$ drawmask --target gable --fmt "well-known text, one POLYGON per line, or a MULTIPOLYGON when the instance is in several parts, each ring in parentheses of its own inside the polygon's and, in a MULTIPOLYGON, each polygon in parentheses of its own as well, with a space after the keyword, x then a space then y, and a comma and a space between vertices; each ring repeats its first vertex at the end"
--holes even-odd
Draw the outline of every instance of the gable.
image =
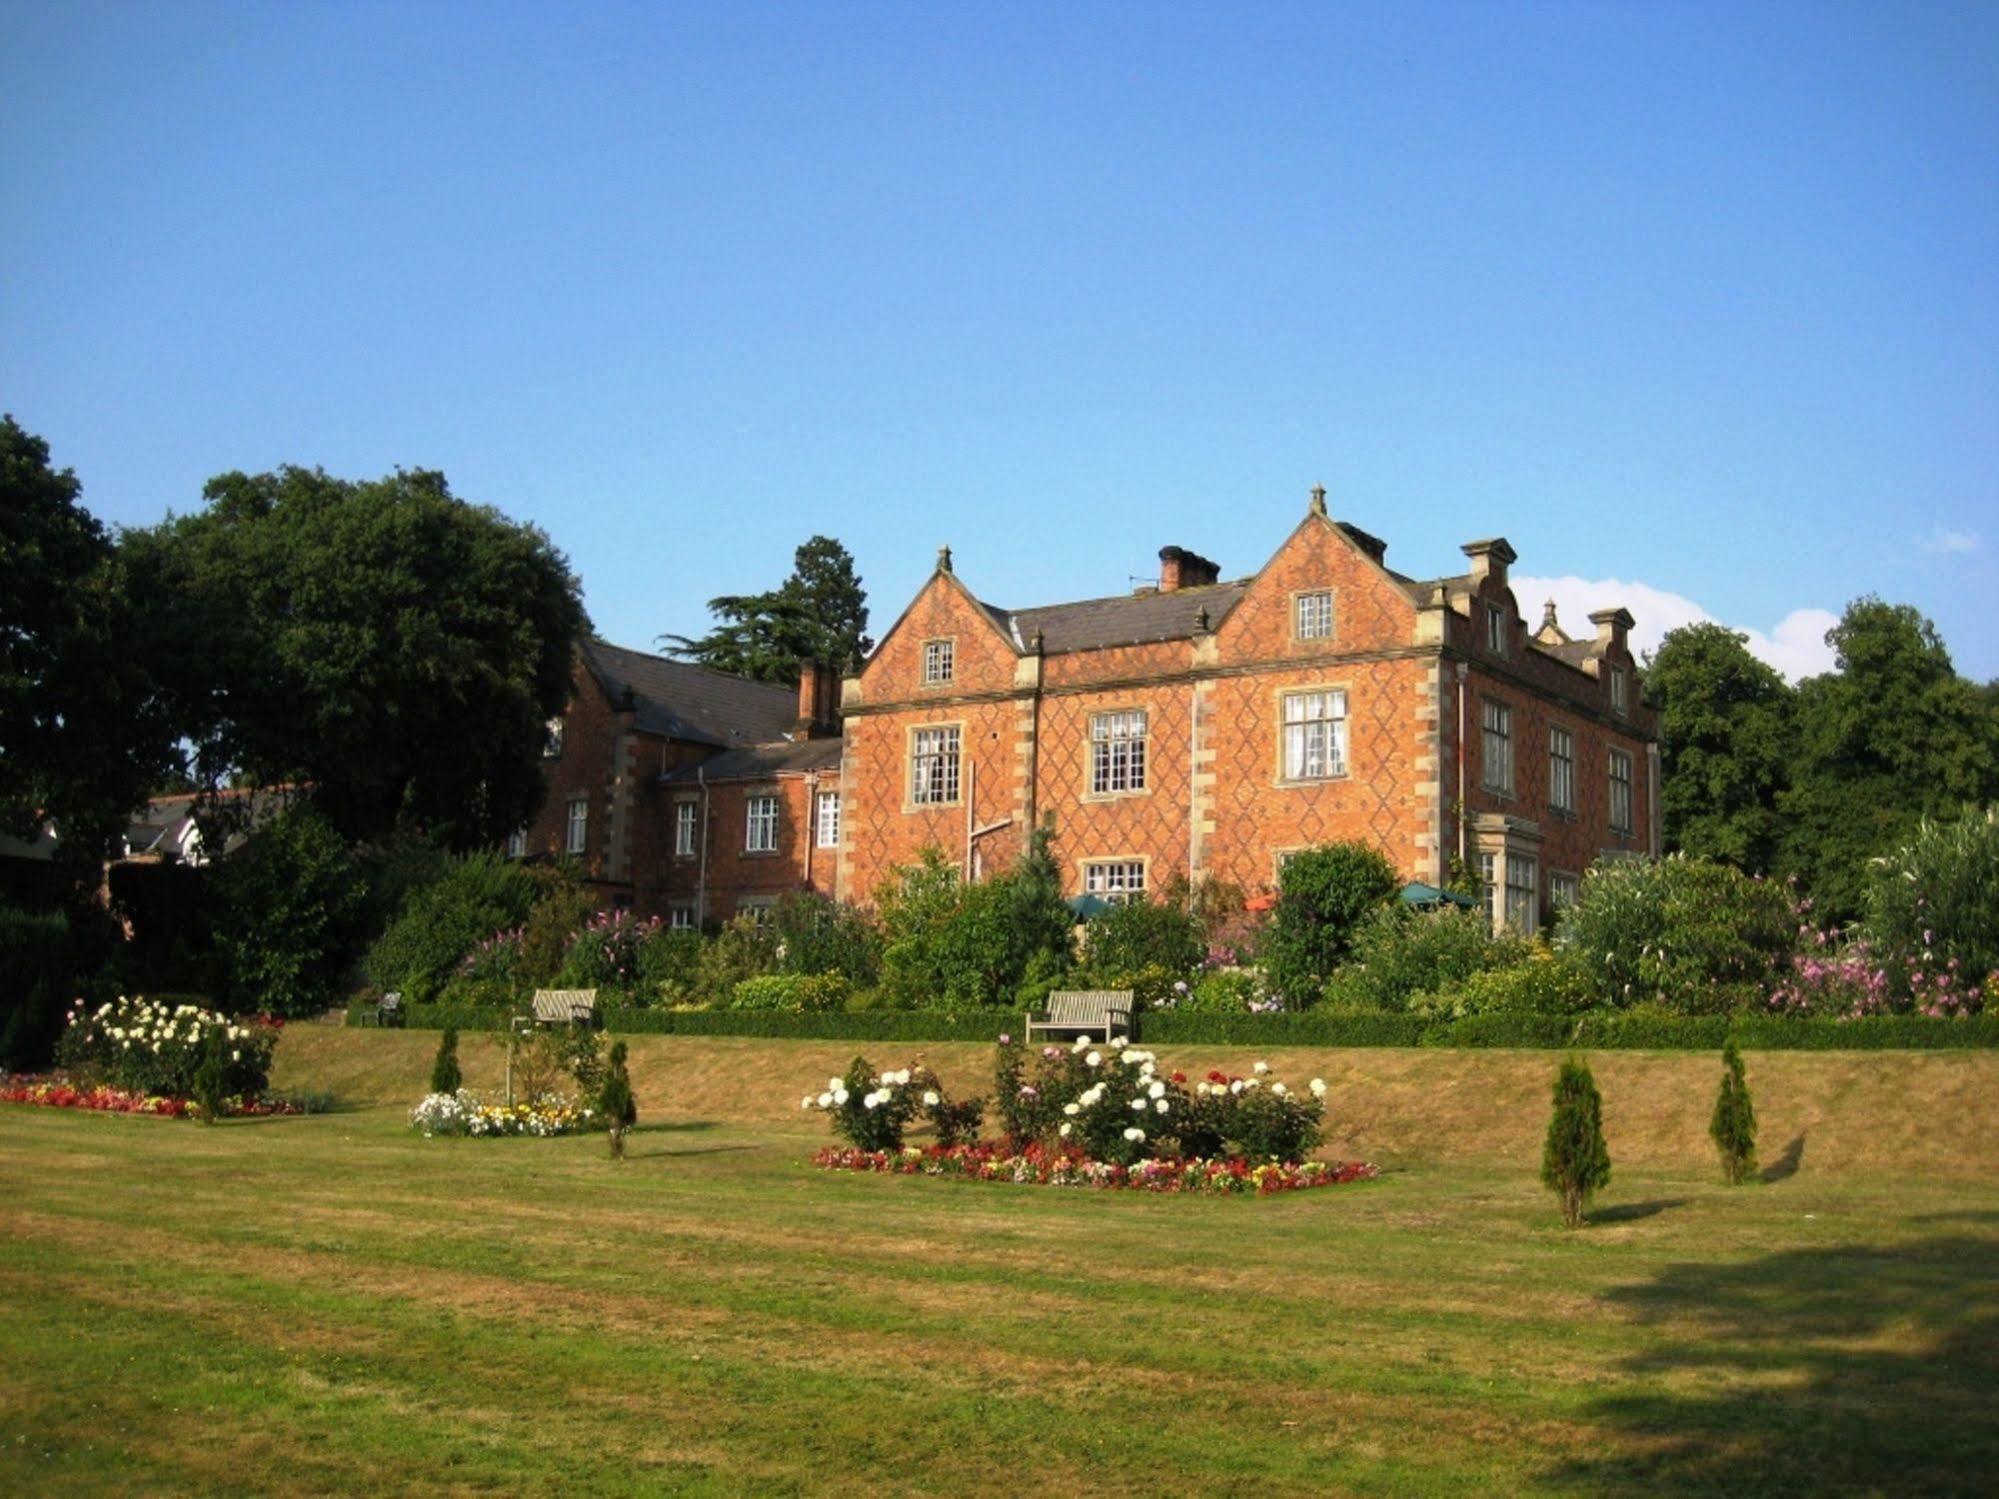
POLYGON ((986 607, 974 598, 953 573, 937 570, 878 644, 859 676, 864 702, 903 701, 925 695, 1011 690, 1020 653, 986 607), (923 671, 925 643, 941 640, 952 642, 952 674, 949 683, 925 684, 923 671))
POLYGON ((1416 608, 1405 587, 1348 532, 1323 515, 1308 515, 1252 580, 1216 632, 1216 651, 1221 661, 1249 659, 1266 660, 1392 648, 1410 644, 1414 636, 1416 608), (1295 633, 1294 602, 1298 594, 1323 590, 1332 591, 1333 624, 1331 638, 1299 639, 1295 633))

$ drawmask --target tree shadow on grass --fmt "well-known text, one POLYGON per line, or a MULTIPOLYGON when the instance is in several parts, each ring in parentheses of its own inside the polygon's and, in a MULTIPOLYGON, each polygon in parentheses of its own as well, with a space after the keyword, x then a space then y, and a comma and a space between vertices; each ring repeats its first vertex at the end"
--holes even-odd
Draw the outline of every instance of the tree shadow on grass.
POLYGON ((1796 1176, 1801 1166, 1805 1145, 1805 1136, 1799 1135, 1792 1140, 1777 1159, 1764 1168, 1759 1179, 1765 1184, 1774 1184, 1796 1176))
POLYGON ((1638 1221, 1687 1204, 1693 1200, 1687 1197, 1656 1199, 1590 1210, 1585 1216, 1589 1225, 1605 1225, 1638 1221))
POLYGON ((1999 1407, 1990 1394, 1999 1380, 1999 1238, 1958 1234, 1895 1246, 1791 1251, 1744 1263, 1670 1265, 1655 1279, 1613 1290, 1607 1299, 1650 1336, 1646 1349, 1627 1360, 1618 1389, 1593 1401, 1586 1415, 1618 1449, 1606 1455, 1573 1461, 1546 1475, 1555 1486, 1593 1491, 1688 1493, 1991 1493, 1999 1465, 1999 1407))

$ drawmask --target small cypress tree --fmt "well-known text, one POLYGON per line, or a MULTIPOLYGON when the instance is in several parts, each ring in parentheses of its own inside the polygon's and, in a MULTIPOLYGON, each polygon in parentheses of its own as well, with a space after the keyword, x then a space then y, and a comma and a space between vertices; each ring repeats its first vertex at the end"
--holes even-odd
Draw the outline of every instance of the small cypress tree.
POLYGON ((457 1055, 458 1033, 455 1027, 447 1026, 443 1031, 433 1065, 430 1082, 430 1091, 435 1094, 456 1094, 462 1086, 462 1074, 457 1055))
POLYGON ((1725 1068, 1710 1125, 1710 1134, 1719 1152, 1725 1176, 1731 1185, 1742 1184, 1756 1169, 1755 1143, 1756 1125, 1753 1103, 1746 1081, 1743 1063, 1735 1041, 1731 1038, 1726 1042, 1723 1058, 1725 1068))
POLYGON ((226 1043, 224 1030, 217 1026, 209 1030, 202 1060, 192 1079, 191 1089, 194 1102, 204 1123, 212 1124, 221 1116, 225 1104, 226 1072, 224 1057, 226 1043))
POLYGON ((1563 1060, 1554 1088, 1552 1116, 1545 1143, 1541 1178, 1560 1198, 1565 1226, 1578 1227, 1591 1194, 1609 1181, 1610 1163, 1601 1125, 1601 1097, 1587 1063, 1573 1056, 1563 1060))
POLYGON ((638 1117, 627 1068, 627 1046, 622 1040, 613 1045, 598 1098, 597 1107, 607 1126, 612 1157, 617 1161, 625 1158, 625 1134, 638 1117))

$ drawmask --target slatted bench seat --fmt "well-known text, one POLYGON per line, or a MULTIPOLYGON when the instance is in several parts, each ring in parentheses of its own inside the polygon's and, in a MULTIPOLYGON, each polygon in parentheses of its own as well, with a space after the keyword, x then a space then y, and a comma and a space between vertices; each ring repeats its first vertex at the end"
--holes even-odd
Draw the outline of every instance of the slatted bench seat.
POLYGON ((1094 991, 1053 991, 1049 996, 1046 1013, 1028 1018, 1026 1036, 1031 1043, 1037 1033, 1044 1035, 1082 1035, 1108 1040, 1113 1035, 1130 1035, 1133 1000, 1132 990, 1098 990, 1094 991))
POLYGON ((596 1021, 597 989, 536 990, 532 1000, 533 1019, 536 1023, 545 1025, 566 1024, 594 1025, 596 1021))

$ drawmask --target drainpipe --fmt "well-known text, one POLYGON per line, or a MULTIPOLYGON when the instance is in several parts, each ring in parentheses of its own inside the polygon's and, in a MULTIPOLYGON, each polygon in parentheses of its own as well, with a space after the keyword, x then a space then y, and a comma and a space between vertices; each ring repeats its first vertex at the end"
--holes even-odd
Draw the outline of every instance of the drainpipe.
POLYGON ((1457 665, 1457 742, 1455 752, 1458 787, 1456 817, 1458 828, 1458 851, 1461 865, 1469 868, 1466 762, 1466 685, 1468 677, 1468 663, 1461 661, 1457 665))
POLYGON ((705 926, 706 916, 706 877, 709 835, 709 791, 705 778, 705 765, 697 765, 697 779, 701 792, 701 823, 699 831, 700 858, 697 882, 697 900, 696 923, 697 929, 705 926))
POLYGON ((976 775, 976 761, 968 754, 964 761, 965 779, 964 795, 965 817, 965 857, 964 864, 966 883, 977 883, 977 874, 974 867, 974 846, 976 775))
POLYGON ((816 843, 817 827, 817 795, 820 775, 816 772, 810 772, 806 778, 806 791, 804 825, 803 832, 805 848, 804 863, 804 883, 808 889, 812 886, 813 851, 816 843))

